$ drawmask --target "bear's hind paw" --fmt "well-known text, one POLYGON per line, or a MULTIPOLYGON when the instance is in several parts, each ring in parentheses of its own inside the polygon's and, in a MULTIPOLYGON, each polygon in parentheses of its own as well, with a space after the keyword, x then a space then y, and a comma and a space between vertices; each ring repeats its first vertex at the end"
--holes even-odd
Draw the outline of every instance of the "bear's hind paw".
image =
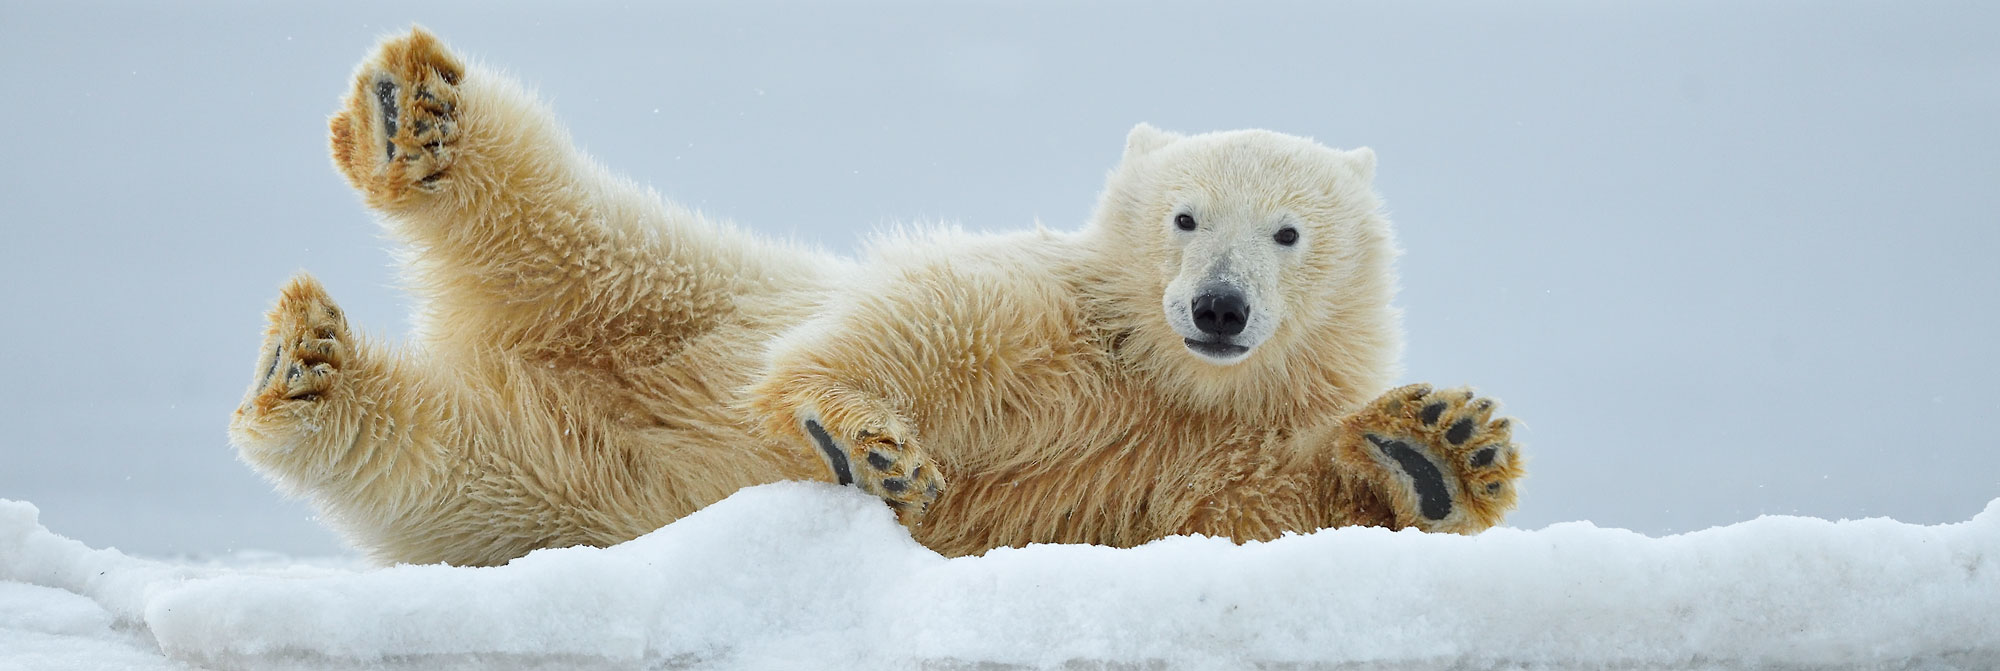
POLYGON ((435 37, 419 28, 407 35, 384 42, 364 65, 344 108, 330 123, 335 162, 375 205, 389 205, 400 201, 412 192, 438 192, 448 184, 458 130, 459 85, 466 68, 435 37))
POLYGON ((257 368, 257 375, 243 410, 267 413, 284 403, 318 401, 335 387, 339 372, 350 354, 348 329, 343 313, 313 277, 302 274, 288 282, 277 305, 269 315, 270 324, 257 368))

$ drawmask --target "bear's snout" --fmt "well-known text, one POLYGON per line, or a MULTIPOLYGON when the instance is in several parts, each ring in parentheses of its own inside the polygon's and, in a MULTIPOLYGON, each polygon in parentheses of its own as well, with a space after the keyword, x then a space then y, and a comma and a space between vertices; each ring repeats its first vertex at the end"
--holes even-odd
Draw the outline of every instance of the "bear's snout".
POLYGON ((1242 333, 1247 324, 1251 306, 1240 291, 1223 290, 1205 292, 1194 298, 1191 304, 1191 315, 1197 329, 1206 334, 1227 337, 1242 333))

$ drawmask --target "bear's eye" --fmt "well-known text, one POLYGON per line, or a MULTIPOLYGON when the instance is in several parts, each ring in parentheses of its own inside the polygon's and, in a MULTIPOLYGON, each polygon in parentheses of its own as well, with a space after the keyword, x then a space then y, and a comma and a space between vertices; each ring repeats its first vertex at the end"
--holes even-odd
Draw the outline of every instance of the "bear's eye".
POLYGON ((1184 231, 1194 231, 1197 227, 1197 223, 1191 215, 1184 213, 1176 215, 1175 224, 1178 229, 1184 231))
POLYGON ((1288 226, 1281 229, 1274 234, 1274 239, 1279 245, 1290 246, 1297 242, 1299 235, 1296 229, 1288 226))

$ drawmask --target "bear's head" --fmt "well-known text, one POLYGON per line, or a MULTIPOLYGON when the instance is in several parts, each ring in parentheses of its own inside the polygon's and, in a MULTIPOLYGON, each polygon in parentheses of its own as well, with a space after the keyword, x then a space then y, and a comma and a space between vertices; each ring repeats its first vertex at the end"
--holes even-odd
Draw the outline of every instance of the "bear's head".
POLYGON ((1123 159, 1111 174, 1088 232, 1100 253, 1106 296, 1122 316, 1124 360, 1146 370, 1172 394, 1197 405, 1280 411, 1306 404, 1351 408, 1387 388, 1400 354, 1400 316, 1393 306, 1395 241, 1371 184, 1375 162, 1372 150, 1339 151, 1299 137, 1259 129, 1183 136, 1141 124, 1130 132, 1123 159))

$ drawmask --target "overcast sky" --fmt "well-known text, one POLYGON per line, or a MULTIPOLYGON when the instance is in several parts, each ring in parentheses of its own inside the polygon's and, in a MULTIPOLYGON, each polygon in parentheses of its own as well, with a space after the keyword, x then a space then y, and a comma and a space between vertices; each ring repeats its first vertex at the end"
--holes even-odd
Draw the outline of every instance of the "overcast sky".
POLYGON ((1380 153, 1379 181, 1407 252, 1401 263, 1410 380, 1479 385, 1521 419, 1532 471, 1514 527, 1582 520, 1662 535, 1775 514, 1960 522, 2000 495, 1995 295, 2000 282, 2000 5, 1945 2, 1340 3, 732 4, 507 6, 341 3, 116 4, 0 2, 0 224, 0 497, 36 502, 51 530, 149 555, 259 549, 309 555, 339 552, 337 539, 234 459, 224 428, 250 377, 267 305, 291 271, 314 271, 365 331, 402 338, 408 307, 379 228, 327 161, 324 129, 356 63, 380 35, 422 22, 461 51, 516 74, 549 97, 580 143, 610 167, 716 216, 848 254, 868 231, 898 222, 951 220, 981 230, 1080 226, 1134 122, 1191 132, 1259 126, 1380 153))

